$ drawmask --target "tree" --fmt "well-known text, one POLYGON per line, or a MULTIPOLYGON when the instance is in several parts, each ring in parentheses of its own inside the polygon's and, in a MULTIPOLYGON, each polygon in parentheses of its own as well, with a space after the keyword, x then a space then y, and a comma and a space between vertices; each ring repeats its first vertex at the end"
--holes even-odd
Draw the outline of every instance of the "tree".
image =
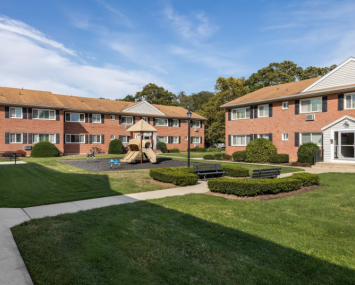
POLYGON ((186 93, 182 91, 178 94, 177 99, 179 103, 179 106, 190 110, 194 112, 201 109, 202 107, 215 93, 208 91, 201 91, 197 93, 193 93, 189 96, 185 94, 186 93))
POLYGON ((313 78, 321 76, 323 76, 338 66, 334 64, 329 67, 325 67, 321 68, 322 67, 316 67, 310 66, 303 70, 298 79, 301 80, 313 78))
POLYGON ((144 100, 151 104, 156 104, 172 106, 177 106, 178 104, 177 100, 176 95, 166 90, 162 87, 160 87, 152 83, 150 83, 145 86, 144 86, 142 91, 136 93, 135 97, 136 101, 139 101, 144 100))
POLYGON ((212 145, 212 144, 225 141, 225 109, 219 107, 228 102, 244 95, 248 93, 248 89, 245 85, 245 78, 238 78, 228 77, 230 78, 219 77, 216 82, 215 88, 216 94, 209 99, 202 107, 202 108, 196 112, 208 119, 205 124, 205 140, 207 145, 212 145))
POLYGON ((134 96, 130 95, 128 95, 122 99, 117 99, 115 100, 120 101, 135 102, 136 101, 134 96))

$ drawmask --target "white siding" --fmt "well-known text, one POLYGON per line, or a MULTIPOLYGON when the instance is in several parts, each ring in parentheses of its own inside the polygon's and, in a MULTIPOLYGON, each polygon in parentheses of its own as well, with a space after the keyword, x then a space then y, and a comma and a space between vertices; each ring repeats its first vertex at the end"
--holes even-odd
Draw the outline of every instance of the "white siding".
POLYGON ((311 91, 328 88, 343 86, 353 84, 355 84, 355 60, 351 60, 348 62, 337 70, 336 70, 331 74, 322 80, 321 80, 309 89, 306 91, 311 91))
POLYGON ((163 113, 150 104, 146 102, 142 102, 138 104, 125 110, 124 111, 124 112, 135 113, 149 114, 164 115, 164 113, 163 113))

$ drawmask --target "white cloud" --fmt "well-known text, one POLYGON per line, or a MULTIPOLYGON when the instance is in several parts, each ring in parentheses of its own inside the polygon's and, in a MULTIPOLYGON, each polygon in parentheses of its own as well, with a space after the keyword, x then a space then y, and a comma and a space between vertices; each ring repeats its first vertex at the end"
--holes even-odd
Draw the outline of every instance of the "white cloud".
POLYGON ((133 25, 130 19, 125 15, 118 9, 109 4, 104 0, 97 0, 97 2, 101 4, 105 9, 119 17, 120 22, 129 27, 132 27, 133 25))

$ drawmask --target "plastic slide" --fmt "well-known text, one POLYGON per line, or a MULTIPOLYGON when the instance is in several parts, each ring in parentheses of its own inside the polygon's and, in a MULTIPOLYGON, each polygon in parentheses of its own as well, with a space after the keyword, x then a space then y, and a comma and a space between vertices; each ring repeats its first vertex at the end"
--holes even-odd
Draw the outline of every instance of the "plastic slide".
POLYGON ((150 161, 151 163, 155 163, 157 162, 157 158, 155 153, 154 152, 151 148, 143 148, 143 153, 145 153, 150 161))
POLYGON ((128 151, 128 152, 124 158, 120 160, 122 161, 121 162, 133 163, 138 155, 140 154, 140 151, 128 151))

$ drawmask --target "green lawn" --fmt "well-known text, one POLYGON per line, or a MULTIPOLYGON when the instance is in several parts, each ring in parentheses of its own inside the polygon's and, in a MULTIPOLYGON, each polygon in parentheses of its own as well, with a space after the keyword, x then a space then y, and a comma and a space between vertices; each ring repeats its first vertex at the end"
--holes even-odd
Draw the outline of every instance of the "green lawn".
MULTIPOLYGON (((209 155, 222 154, 226 152, 190 152, 190 157, 193 158, 204 157, 202 156, 209 155)), ((183 152, 179 153, 169 153, 159 154, 159 156, 176 157, 188 158, 187 157, 187 152, 183 152)))
POLYGON ((189 195, 108 207, 89 211, 30 221, 13 228, 13 234, 26 265, 35 284, 213 284, 281 284, 294 285, 317 284, 322 285, 331 284, 344 285, 355 284, 355 183, 355 174, 321 174, 322 183, 330 186, 309 193, 277 200, 263 201, 251 201, 233 200, 201 194, 189 195))
MULTIPOLYGON (((0 166, 0 207, 25 207, 64 202, 123 194, 165 189, 174 186, 169 184, 164 185, 156 183, 149 175, 149 170, 123 171, 101 172, 94 173, 57 161, 58 158, 30 158, 24 159, 28 164, 12 165, 6 165, 0 166)), ((78 159, 78 157, 63 157, 67 159, 78 159)), ((108 157, 116 157, 111 155, 108 157)))

